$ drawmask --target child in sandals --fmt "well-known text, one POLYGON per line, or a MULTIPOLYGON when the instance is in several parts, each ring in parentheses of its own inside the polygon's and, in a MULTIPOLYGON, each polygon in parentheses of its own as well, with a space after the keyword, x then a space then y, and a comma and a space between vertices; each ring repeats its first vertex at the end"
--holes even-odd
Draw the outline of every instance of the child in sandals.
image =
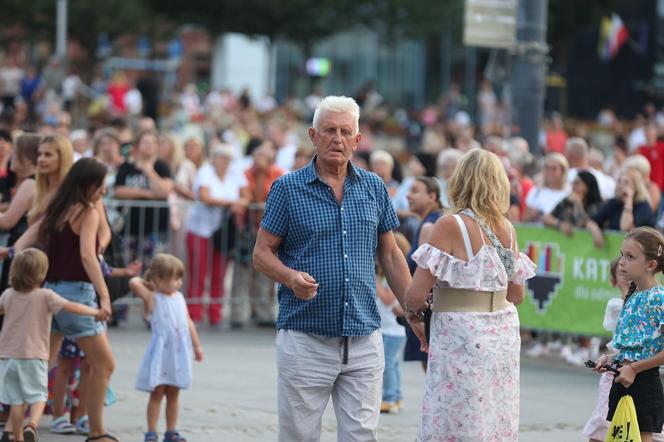
POLYGON ((180 291, 184 269, 183 263, 177 257, 167 254, 158 254, 154 258, 143 280, 137 277, 130 279, 130 288, 135 295, 142 299, 150 318, 152 337, 141 364, 136 383, 136 389, 150 393, 147 412, 148 430, 145 434, 144 442, 159 442, 156 431, 162 400, 166 395, 166 418, 167 430, 164 436, 163 442, 187 442, 176 430, 177 422, 179 390, 191 388, 192 372, 192 358, 202 362, 203 352, 196 329, 189 315, 184 297, 180 291))
POLYGON ((29 248, 15 255, 10 268, 10 283, 12 288, 5 290, 0 297, 0 314, 5 314, 3 330, 0 334, 0 402, 11 405, 10 420, 14 442, 36 442, 38 438, 37 429, 46 404, 48 375, 49 344, 52 316, 61 310, 69 313, 96 317, 100 315, 100 310, 78 303, 68 301, 51 290, 40 288, 47 273, 49 263, 46 254, 34 248, 29 248), (30 412, 30 421, 24 428, 23 423, 26 410, 25 404, 29 404, 30 412))

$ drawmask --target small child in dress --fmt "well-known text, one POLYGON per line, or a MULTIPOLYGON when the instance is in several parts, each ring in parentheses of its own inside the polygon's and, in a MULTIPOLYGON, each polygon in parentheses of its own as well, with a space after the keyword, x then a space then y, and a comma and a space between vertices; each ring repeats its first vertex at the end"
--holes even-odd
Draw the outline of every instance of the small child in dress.
POLYGON ((10 421, 14 442, 28 441, 33 442, 38 440, 37 429, 47 401, 47 395, 49 348, 52 317, 61 310, 77 315, 100 316, 99 310, 82 304, 68 301, 49 289, 40 288, 47 273, 49 264, 46 254, 34 248, 29 248, 15 255, 12 262, 9 275, 11 287, 3 292, 0 298, 0 313, 5 315, 3 328, 0 334, 0 402, 11 405, 10 421), (27 403, 30 409, 30 421, 24 428, 23 423, 27 403))
POLYGON ((656 275, 664 269, 664 235, 657 230, 647 227, 641 227, 632 230, 626 235, 621 247, 621 257, 618 267, 618 274, 631 282, 614 332, 613 345, 617 353, 613 355, 603 355, 597 362, 598 366, 595 370, 603 373, 608 370, 601 367, 606 364, 615 364, 620 374, 615 377, 608 396, 608 411, 606 419, 611 421, 619 401, 624 395, 631 395, 634 402, 642 442, 652 442, 654 434, 661 433, 664 422, 664 392, 659 375, 659 366, 664 364, 664 287, 659 284, 656 275))
POLYGON ((166 418, 167 430, 164 436, 163 442, 183 442, 187 441, 177 432, 178 398, 180 389, 187 389, 191 387, 192 379, 192 359, 202 361, 203 353, 200 341, 194 325, 189 315, 184 297, 180 291, 185 266, 177 257, 167 254, 157 254, 152 261, 144 279, 134 277, 129 281, 130 288, 135 295, 142 299, 150 318, 152 337, 141 364, 136 383, 136 389, 150 393, 147 413, 148 421, 148 430, 145 434, 144 442, 159 442, 156 431, 162 400, 166 395, 166 418))

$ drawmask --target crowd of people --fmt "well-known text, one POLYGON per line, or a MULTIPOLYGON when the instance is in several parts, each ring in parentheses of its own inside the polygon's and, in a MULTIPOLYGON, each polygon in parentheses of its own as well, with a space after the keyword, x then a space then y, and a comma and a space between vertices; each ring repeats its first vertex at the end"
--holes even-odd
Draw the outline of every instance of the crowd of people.
MULTIPOLYGON (((12 288, 0 304, 9 321, 16 292, 33 293, 44 280, 48 303, 40 308, 45 317, 55 314, 53 332, 39 328, 41 340, 29 357, 41 361, 33 366, 2 366, 7 373, 54 371, 52 432, 88 434, 90 440, 115 440, 104 428, 103 411, 115 362, 103 322, 122 317, 122 309, 112 307, 112 301, 130 292, 143 301, 154 334, 136 386, 150 393, 146 441, 154 441, 161 400, 167 397, 167 442, 184 440, 177 430, 178 389, 190 387, 190 359, 203 357, 196 325, 242 327, 250 323, 278 328, 277 347, 280 440, 308 440, 320 433, 320 416, 330 396, 335 403, 339 430, 351 440, 374 440, 379 412, 397 413, 403 405, 399 377, 401 355, 421 361, 427 377, 419 440, 437 440, 444 434, 474 434, 484 440, 517 440, 518 428, 519 323, 514 305, 523 301, 525 280, 534 275, 534 265, 519 249, 513 223, 537 223, 569 235, 586 228, 599 248, 606 229, 629 233, 640 227, 664 228, 661 197, 664 185, 664 116, 651 106, 627 124, 605 109, 594 124, 567 124, 555 113, 544 123, 539 146, 529 147, 524 138, 507 136, 488 81, 482 87, 479 124, 474 125, 454 87, 440 102, 416 112, 390 108, 374 90, 370 100, 333 97, 281 103, 216 89, 203 96, 190 85, 173 99, 173 111, 157 121, 122 74, 98 90, 109 97, 102 112, 91 113, 83 126, 72 127, 71 98, 62 86, 51 87, 10 66, 0 69, 2 104, 0 112, 0 228, 6 233, 0 289, 12 288), (67 415, 64 407, 68 368, 60 355, 71 346, 81 355, 78 416, 67 415), (11 272, 34 254, 42 262, 44 276, 17 288, 11 272), (456 401, 442 400, 441 385, 451 386, 456 401), (501 408, 487 414, 482 401, 501 402, 501 408), (187 349, 178 361, 168 349, 176 345, 187 349), (299 364, 305 353, 317 376, 299 364), (488 348, 497 353, 489 361, 479 356, 488 348), (484 368, 467 374, 463 368, 474 364, 484 368), (312 346, 320 351, 318 358, 308 357, 312 346), (74 312, 65 301, 86 307, 74 312), (44 258, 31 247, 47 250, 44 258), (431 309, 424 308, 432 290, 431 309)), ((40 392, 23 401, 34 406, 27 426, 13 407, 6 437, 31 439, 47 399, 40 383, 26 387, 40 392)), ((562 353, 573 364, 596 355, 599 344, 580 337, 562 353)), ((619 353, 635 373, 651 369, 659 340, 646 353, 619 353)), ((534 357, 554 347, 538 337, 529 351, 534 357)), ((634 272, 638 293, 649 292, 651 279, 634 272)), ((660 237, 633 237, 642 249, 660 237)), ((16 398, 0 388, 0 400, 13 405, 16 398)), ((3 360, 26 358, 10 347, 3 360)), ((661 428, 660 414, 646 428, 661 428)), ((623 392, 612 392, 611 408, 623 392)), ((622 331, 623 343, 635 338, 622 331)))

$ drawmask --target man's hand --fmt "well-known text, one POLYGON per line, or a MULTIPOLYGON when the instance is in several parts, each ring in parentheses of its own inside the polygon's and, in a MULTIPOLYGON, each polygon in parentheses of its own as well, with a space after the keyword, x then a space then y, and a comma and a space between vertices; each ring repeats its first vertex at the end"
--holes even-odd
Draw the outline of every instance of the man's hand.
POLYGON ((292 289, 297 298, 303 300, 311 300, 317 293, 318 285, 312 276, 305 272, 295 272, 289 282, 288 287, 292 289))

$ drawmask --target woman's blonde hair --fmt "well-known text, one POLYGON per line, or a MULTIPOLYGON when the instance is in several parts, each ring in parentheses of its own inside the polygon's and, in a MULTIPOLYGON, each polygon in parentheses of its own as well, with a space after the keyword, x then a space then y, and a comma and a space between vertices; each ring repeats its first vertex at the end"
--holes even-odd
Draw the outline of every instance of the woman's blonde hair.
POLYGON ((646 201, 649 205, 651 202, 650 194, 647 187, 642 175, 639 171, 634 168, 623 168, 620 174, 619 178, 626 175, 630 178, 634 187, 634 202, 641 202, 646 201))
POLYGON ((23 292, 28 292, 40 287, 46 276, 49 266, 49 261, 47 255, 39 249, 33 248, 29 248, 17 253, 12 261, 9 274, 10 284, 16 291, 23 292))
POLYGON ((485 220, 494 231, 502 225, 502 220, 509 209, 510 189, 510 184, 503 165, 495 154, 481 149, 476 148, 471 150, 462 157, 448 183, 448 190, 449 201, 453 212, 459 212, 465 209, 470 209, 479 217, 485 220))
MULTIPOLYGON (((544 164, 548 161, 553 161, 561 167, 563 171, 562 178, 562 182, 565 186, 567 182, 567 177, 569 169, 569 163, 567 159, 563 154, 556 152, 551 152, 544 157, 544 164)), ((548 187, 547 183, 543 184, 548 187)))
MULTIPOLYGON (((185 153, 184 149, 183 144, 180 140, 175 134, 169 133, 163 133, 159 139, 159 143, 165 141, 170 144, 171 148, 170 158, 161 159, 167 163, 173 176, 176 174, 182 163, 185 158, 185 153)), ((190 140, 188 138, 185 143, 190 140)))
POLYGON ((173 255, 164 253, 159 253, 153 258, 145 275, 145 279, 149 281, 154 281, 155 277, 161 280, 169 280, 175 278, 182 278, 184 275, 184 265, 182 261, 173 255))
MULTIPOLYGON (((69 140, 64 136, 57 134, 48 134, 41 139, 39 145, 49 144, 59 155, 59 166, 57 179, 58 187, 69 171, 73 164, 73 148, 69 140)), ((47 196, 49 193, 49 182, 48 177, 42 174, 37 170, 35 177, 36 185, 36 191, 33 204, 28 215, 30 223, 34 222, 36 219, 42 215, 48 204, 47 196)))

